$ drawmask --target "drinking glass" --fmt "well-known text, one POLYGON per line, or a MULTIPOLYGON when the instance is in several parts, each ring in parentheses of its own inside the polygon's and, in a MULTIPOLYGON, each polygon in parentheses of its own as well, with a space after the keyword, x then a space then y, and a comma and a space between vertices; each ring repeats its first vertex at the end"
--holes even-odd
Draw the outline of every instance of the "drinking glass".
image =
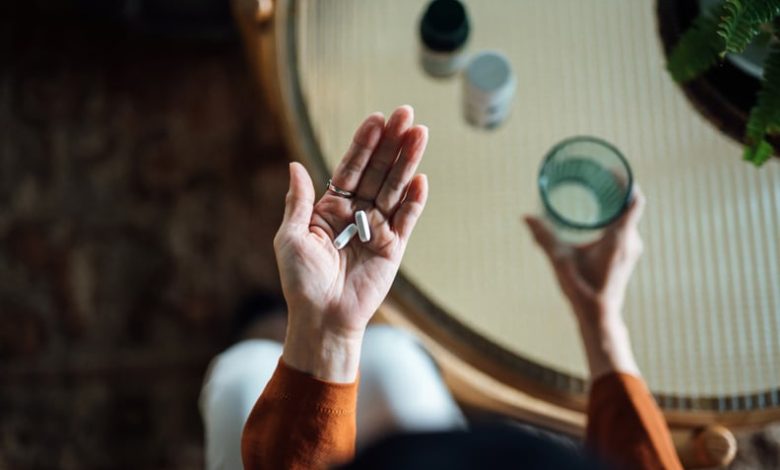
POLYGON ((546 215, 553 224, 559 236, 568 241, 585 241, 596 236, 602 229, 621 216, 628 206, 632 192, 633 178, 631 169, 626 159, 617 148, 607 142, 597 138, 588 136, 578 136, 563 140, 550 150, 543 161, 539 174, 538 183, 542 201, 546 215))

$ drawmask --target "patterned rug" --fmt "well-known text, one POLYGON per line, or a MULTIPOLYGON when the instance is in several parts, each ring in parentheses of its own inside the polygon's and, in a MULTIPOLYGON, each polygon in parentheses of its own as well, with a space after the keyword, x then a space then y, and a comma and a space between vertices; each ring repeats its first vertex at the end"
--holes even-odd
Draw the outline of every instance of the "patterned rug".
POLYGON ((287 177, 286 157, 262 112, 237 39, 178 40, 103 26, 76 17, 3 12, 0 16, 0 250, 0 468, 196 468, 202 466, 202 429, 196 405, 202 376, 209 359, 227 343, 231 311, 242 296, 258 288, 279 288, 271 241, 281 216, 287 177))

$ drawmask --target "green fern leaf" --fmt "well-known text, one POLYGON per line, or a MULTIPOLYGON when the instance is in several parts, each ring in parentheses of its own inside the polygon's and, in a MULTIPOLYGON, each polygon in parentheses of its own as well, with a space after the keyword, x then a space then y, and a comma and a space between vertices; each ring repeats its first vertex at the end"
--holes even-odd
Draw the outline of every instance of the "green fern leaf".
POLYGON ((762 25, 771 21, 780 15, 780 0, 726 0, 723 6, 723 10, 717 32, 723 41, 724 47, 720 54, 724 55, 729 52, 736 53, 742 52, 747 45, 761 32, 762 25))
POLYGON ((764 73, 762 87, 758 95, 757 103, 751 111, 746 128, 746 139, 748 146, 744 155, 745 159, 750 161, 759 166, 767 160, 775 151, 766 139, 766 135, 780 135, 780 44, 774 44, 764 64, 764 73))
POLYGON ((680 39, 668 57, 667 68, 676 82, 682 83, 693 79, 705 71, 718 61, 724 46, 723 38, 718 35, 718 19, 724 10, 722 6, 710 12, 702 13, 680 39))
POLYGON ((766 140, 762 140, 756 145, 749 146, 744 149, 743 159, 752 163, 756 166, 759 167, 768 160, 770 159, 774 152, 773 147, 766 140))

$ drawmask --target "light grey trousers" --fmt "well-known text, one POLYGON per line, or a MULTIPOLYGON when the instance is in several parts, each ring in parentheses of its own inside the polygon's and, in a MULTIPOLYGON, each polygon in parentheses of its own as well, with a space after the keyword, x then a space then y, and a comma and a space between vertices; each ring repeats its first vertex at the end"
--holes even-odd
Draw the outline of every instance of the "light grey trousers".
MULTIPOLYGON (((382 325, 369 327, 365 334, 360 365, 360 379, 357 412, 357 448, 361 449, 384 435, 401 431, 426 431, 459 429, 465 427, 465 419, 446 386, 434 362, 413 336, 399 329, 382 325)), ((282 345, 276 341, 252 339, 237 343, 216 357, 209 366, 200 396, 200 408, 205 430, 206 468, 210 470, 228 470, 241 469, 240 440, 243 426, 255 403, 274 371, 282 351, 282 345)))

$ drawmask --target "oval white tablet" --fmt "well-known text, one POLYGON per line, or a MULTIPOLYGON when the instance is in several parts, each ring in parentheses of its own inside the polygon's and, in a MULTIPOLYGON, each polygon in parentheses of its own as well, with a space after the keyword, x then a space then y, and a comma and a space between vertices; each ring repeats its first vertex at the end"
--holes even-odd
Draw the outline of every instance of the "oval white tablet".
POLYGON ((335 247, 339 250, 346 246, 349 242, 358 232, 358 228, 356 224, 352 223, 345 228, 333 241, 335 247))
POLYGON ((364 211, 361 210, 356 212, 355 216, 359 237, 362 242, 366 242, 370 241, 371 237, 370 228, 367 215, 364 211))

